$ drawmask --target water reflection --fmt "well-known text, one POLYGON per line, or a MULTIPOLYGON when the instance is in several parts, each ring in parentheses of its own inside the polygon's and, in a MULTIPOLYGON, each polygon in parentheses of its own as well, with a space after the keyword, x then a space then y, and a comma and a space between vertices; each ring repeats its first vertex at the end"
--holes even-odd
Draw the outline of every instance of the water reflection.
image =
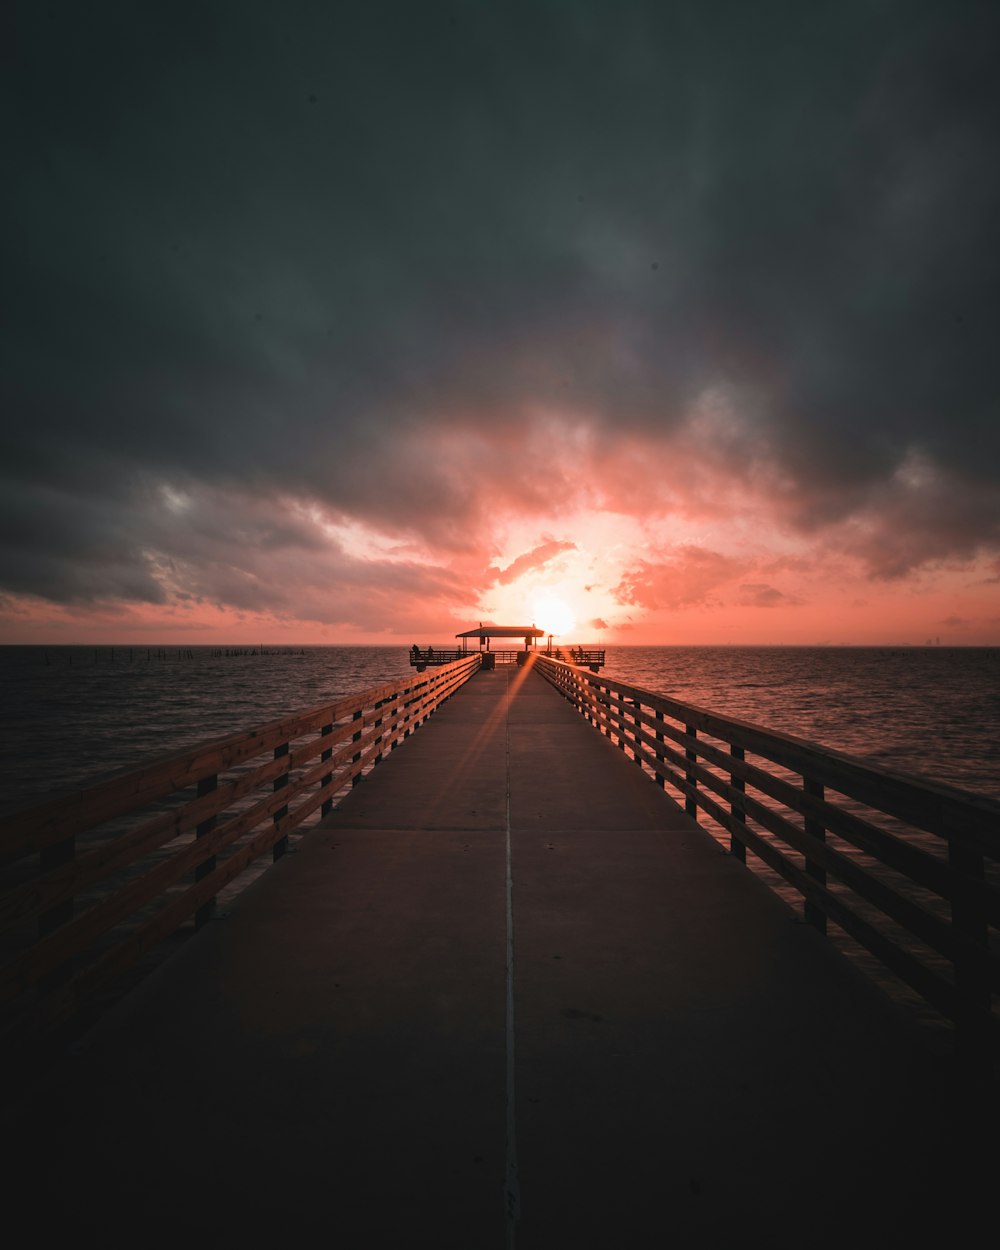
MULTIPOLYGON (((406 647, 326 647, 227 654, 211 647, 177 649, 0 647, 0 675, 4 692, 0 737, 0 804, 7 811, 103 774, 205 739, 241 731, 294 711, 411 674, 406 647)), ((606 675, 868 759, 873 763, 990 794, 1000 795, 1000 648, 609 647, 606 675)))

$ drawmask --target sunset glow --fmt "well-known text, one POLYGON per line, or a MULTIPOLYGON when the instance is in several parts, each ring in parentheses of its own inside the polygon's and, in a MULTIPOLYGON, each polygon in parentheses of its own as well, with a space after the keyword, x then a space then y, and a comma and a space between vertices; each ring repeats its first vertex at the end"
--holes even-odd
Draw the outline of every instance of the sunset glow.
POLYGON ((531 26, 474 5, 439 28, 415 6, 392 6, 391 41, 362 6, 246 6, 235 42, 202 38, 216 18, 171 24, 172 39, 143 44, 137 77, 118 28, 76 6, 26 8, 8 88, 19 139, 8 181, 9 362, 2 373, 6 450, 0 462, 0 642, 443 643, 479 620, 537 622, 565 640, 616 643, 1000 644, 1000 422, 995 419, 997 204, 992 169, 997 76, 980 55, 995 34, 987 5, 964 27, 965 5, 922 5, 911 29, 890 7, 845 0, 833 18, 790 3, 773 41, 756 6, 706 6, 679 23, 671 5, 538 6, 531 26), (143 160, 135 153, 135 117, 142 116, 143 160), (82 38, 98 61, 73 53, 82 38))
POLYGON ((568 603, 555 592, 545 591, 533 601, 533 618, 538 627, 544 629, 546 633, 559 638, 565 638, 573 631, 577 623, 575 615, 568 603))

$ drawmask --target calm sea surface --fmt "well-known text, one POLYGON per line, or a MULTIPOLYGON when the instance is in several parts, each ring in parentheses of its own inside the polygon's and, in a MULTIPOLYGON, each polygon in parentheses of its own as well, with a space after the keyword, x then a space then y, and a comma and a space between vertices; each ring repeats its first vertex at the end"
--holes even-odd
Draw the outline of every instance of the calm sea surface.
MULTIPOLYGON (((10 811, 101 774, 204 739, 248 729, 284 714, 411 674, 405 647, 318 647, 261 654, 212 648, 0 647, 0 807, 10 811)), ((608 647, 607 676, 860 756, 879 764, 1000 797, 1000 648, 608 647)))

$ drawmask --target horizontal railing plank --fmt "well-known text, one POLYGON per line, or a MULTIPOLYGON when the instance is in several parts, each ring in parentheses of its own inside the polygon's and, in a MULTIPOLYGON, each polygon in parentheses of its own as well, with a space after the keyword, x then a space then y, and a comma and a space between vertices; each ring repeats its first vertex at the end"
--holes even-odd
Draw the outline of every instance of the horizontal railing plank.
MULTIPOLYGON (((718 739, 764 757, 790 771, 806 775, 828 787, 923 830, 943 836, 958 836, 995 858, 1000 858, 1000 801, 930 780, 876 767, 853 756, 734 718, 727 718, 703 708, 616 682, 614 686, 617 698, 627 697, 718 739)), ((607 678, 577 671, 579 681, 598 688, 610 685, 607 678)), ((604 706, 612 702, 609 694, 604 706)), ((558 663, 545 659, 543 663, 558 663)))
POLYGON ((996 1032, 989 1020, 989 997, 1000 989, 1000 958, 987 933, 1000 927, 1000 802, 922 778, 885 770, 837 751, 579 669, 545 657, 539 669, 597 729, 624 750, 659 783, 678 793, 692 816, 704 815, 730 836, 730 848, 743 859, 747 848, 801 896, 807 921, 821 926, 826 916, 947 1017, 974 1032, 996 1032), (956 973, 954 983, 942 976, 933 959, 949 960, 956 973), (871 921, 880 917, 901 936, 898 942, 871 921), (939 840, 945 855, 918 844, 928 836, 939 840), (885 816, 894 828, 874 823, 885 816))
POLYGON ((389 683, 363 691, 363 705, 350 697, 278 719, 256 729, 203 742, 159 758, 147 764, 114 772, 81 789, 6 817, 0 835, 0 860, 40 849, 136 809, 176 791, 191 787, 204 777, 224 772, 277 746, 319 730, 323 724, 340 722, 352 717, 357 708, 370 706, 379 700, 403 694, 415 698, 421 692, 433 689, 432 683, 447 670, 441 669, 437 673, 403 682, 389 683))
MULTIPOLYGON (((944 898, 950 898, 955 874, 942 859, 826 800, 818 799, 786 781, 714 747, 701 739, 695 739, 671 727, 667 734, 687 747, 696 741, 699 755, 721 769, 807 818, 815 820, 825 828, 870 855, 944 898)), ((992 923, 1000 924, 1000 897, 983 894, 982 905, 990 909, 992 923)), ((654 735, 644 731, 641 740, 645 748, 655 753, 657 745, 654 735)), ((658 723, 649 719, 649 725, 658 723)))
POLYGON ((39 937, 0 966, 0 1000, 7 1001, 7 1028, 29 1030, 66 1017, 95 989, 126 968, 192 917, 204 917, 204 908, 260 855, 283 849, 287 837, 353 785, 387 753, 422 725, 480 666, 478 654, 425 675, 374 687, 349 697, 289 715, 252 730, 201 743, 141 766, 102 777, 93 785, 10 817, 0 835, 0 857, 9 866, 34 857, 35 869, 0 895, 0 928, 11 930, 39 921, 39 937), (102 825, 133 815, 137 823, 123 829, 103 830, 102 825), (157 802, 179 801, 167 811, 151 810, 157 802), (73 902, 92 898, 75 916, 73 902), (51 850, 69 848, 59 863, 51 850), (58 917, 41 932, 42 920, 58 917))

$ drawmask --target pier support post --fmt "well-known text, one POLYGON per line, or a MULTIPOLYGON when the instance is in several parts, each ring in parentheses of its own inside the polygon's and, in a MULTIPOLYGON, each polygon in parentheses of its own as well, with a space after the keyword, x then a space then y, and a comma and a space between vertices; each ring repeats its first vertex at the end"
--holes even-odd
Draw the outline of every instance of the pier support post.
MULTIPOLYGON (((288 839, 286 835, 277 840, 272 849, 272 858, 275 863, 288 850, 288 839)), ((289 775, 287 771, 274 780, 273 787, 275 792, 287 787, 289 780, 289 775)), ((276 811, 272 817, 274 825, 278 826, 287 815, 288 809, 287 804, 276 811)), ((289 743, 285 742, 274 749, 274 758, 279 759, 287 756, 289 752, 289 743)))
MULTIPOLYGON (((382 743, 383 737, 382 732, 379 732, 376 737, 374 745, 375 751, 373 762, 373 767, 378 765, 381 761, 383 757, 382 743)), ((374 722, 374 727, 381 731, 381 727, 383 723, 383 717, 379 713, 374 722)), ((379 712, 383 705, 384 701, 380 700, 375 703, 375 710, 379 712)))
MULTIPOLYGON (((697 777, 693 766, 697 760, 697 750, 692 746, 687 746, 685 750, 685 755, 688 765, 686 772, 686 779, 691 788, 697 788, 697 777)), ((697 800, 694 794, 688 794, 685 798, 685 813, 697 820, 698 809, 697 800)), ((691 725, 685 725, 685 733, 692 739, 697 739, 697 729, 691 725)))
MULTIPOLYGON (((734 826, 746 826, 746 812, 740 798, 745 794, 745 780, 740 776, 730 773, 730 787, 736 792, 731 803, 730 811, 734 826)), ((741 862, 746 863, 746 845, 737 835, 733 827, 730 831, 730 854, 741 862)), ((730 753, 732 760, 742 762, 745 758, 744 749, 731 744, 730 753)))
POLYGON ((399 692, 394 692, 390 698, 392 705, 392 713, 390 731, 390 751, 396 750, 400 741, 398 733, 400 711, 399 692))
MULTIPOLYGON (((827 919, 824 910, 806 898, 803 909, 803 917, 806 922, 824 934, 827 930, 827 919)), ((807 816, 804 825, 806 835, 823 843, 826 838, 826 831, 821 822, 807 816)), ((819 884, 825 886, 827 878, 825 869, 807 856, 805 868, 807 875, 819 884)), ((803 787, 805 794, 822 801, 825 793, 823 784, 803 777, 803 787)))
MULTIPOLYGON (((626 700, 627 705, 632 708, 631 717, 632 728, 629 738, 633 761, 637 766, 642 767, 643 757, 640 736, 640 706, 637 700, 626 700)), ((623 724, 627 724, 628 720, 623 718, 623 724)))
POLYGON ((624 753, 627 753, 628 733, 627 735, 628 714, 624 708, 628 703, 627 698, 622 697, 622 702, 623 706, 615 712, 611 712, 609 702, 609 714, 614 717, 618 740, 617 744, 619 749, 624 753))
MULTIPOLYGON (((327 816, 333 810, 333 800, 331 796, 323 800, 321 807, 321 817, 327 816)), ((321 737, 331 736, 333 732, 333 723, 331 722, 321 727, 321 737)), ((332 782, 333 776, 332 772, 323 775, 320 782, 321 789, 327 786, 332 782)), ((326 748, 321 754, 321 762, 329 761, 333 753, 332 748, 326 748)))
MULTIPOLYGON (((352 780, 352 787, 357 786, 360 782, 363 775, 359 772, 353 775, 352 780)), ((354 712, 353 719, 356 722, 361 721, 363 716, 363 710, 359 709, 354 712)), ((352 742, 359 742, 362 736, 362 731, 360 728, 352 735, 352 742)), ((352 758, 352 764, 357 764, 361 759, 361 753, 359 750, 352 758)))
POLYGON ((657 724, 655 735, 657 744, 656 757, 656 763, 654 772, 655 778, 660 787, 666 789, 666 778, 662 770, 665 765, 665 756, 663 750, 665 739, 662 727, 664 722, 664 713, 658 710, 653 713, 657 724))

